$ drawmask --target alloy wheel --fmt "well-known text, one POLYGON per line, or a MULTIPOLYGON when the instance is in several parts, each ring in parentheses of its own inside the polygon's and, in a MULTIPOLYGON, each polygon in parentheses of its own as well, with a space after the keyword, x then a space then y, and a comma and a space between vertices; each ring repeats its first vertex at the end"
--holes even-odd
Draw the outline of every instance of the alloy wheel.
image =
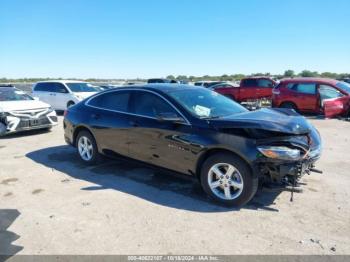
POLYGON ((211 190, 216 196, 224 200, 232 200, 238 198, 241 194, 243 190, 243 180, 242 176, 238 170, 232 165, 227 163, 217 163, 210 168, 208 175, 208 183, 211 190))
POLYGON ((86 137, 86 136, 82 136, 79 138, 78 145, 78 150, 80 155, 82 159, 86 161, 90 161, 92 159, 93 155, 93 147, 92 143, 89 138, 86 137))

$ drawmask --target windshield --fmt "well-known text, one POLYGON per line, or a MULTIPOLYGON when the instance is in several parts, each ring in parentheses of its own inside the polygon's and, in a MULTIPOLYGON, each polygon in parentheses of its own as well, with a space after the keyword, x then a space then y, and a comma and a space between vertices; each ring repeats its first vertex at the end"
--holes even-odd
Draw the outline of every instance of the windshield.
POLYGON ((211 90, 199 88, 192 88, 190 89, 177 90, 167 93, 192 114, 196 117, 203 118, 217 118, 239 113, 245 112, 248 110, 243 107, 232 100, 211 90))
POLYGON ((88 84, 89 83, 85 83, 81 82, 83 83, 67 83, 67 85, 73 93, 74 92, 97 92, 97 90, 93 87, 88 84))
POLYGON ((350 94, 350 84, 349 84, 345 82, 338 82, 336 85, 337 87, 349 94, 350 94))
POLYGON ((0 101, 17 101, 30 100, 34 100, 33 98, 24 92, 20 90, 12 88, 3 88, 5 89, 0 88, 0 101))

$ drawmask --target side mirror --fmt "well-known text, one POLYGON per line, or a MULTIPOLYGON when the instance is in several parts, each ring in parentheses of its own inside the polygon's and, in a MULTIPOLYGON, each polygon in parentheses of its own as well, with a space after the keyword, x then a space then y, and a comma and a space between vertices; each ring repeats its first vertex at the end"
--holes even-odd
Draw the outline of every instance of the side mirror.
POLYGON ((162 113, 158 114, 157 118, 158 120, 158 121, 162 122, 166 122, 183 123, 184 121, 185 120, 181 117, 179 117, 176 113, 172 113, 170 112, 168 113, 162 113))

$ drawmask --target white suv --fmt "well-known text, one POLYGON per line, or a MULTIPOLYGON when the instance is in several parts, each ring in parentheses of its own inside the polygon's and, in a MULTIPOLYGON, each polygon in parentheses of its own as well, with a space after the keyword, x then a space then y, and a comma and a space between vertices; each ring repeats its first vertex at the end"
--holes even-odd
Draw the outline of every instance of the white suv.
POLYGON ((32 95, 47 103, 51 105, 53 109, 58 110, 64 110, 71 106, 92 95, 97 93, 97 89, 85 82, 76 81, 70 80, 58 80, 56 81, 45 81, 39 82, 34 85, 32 95))

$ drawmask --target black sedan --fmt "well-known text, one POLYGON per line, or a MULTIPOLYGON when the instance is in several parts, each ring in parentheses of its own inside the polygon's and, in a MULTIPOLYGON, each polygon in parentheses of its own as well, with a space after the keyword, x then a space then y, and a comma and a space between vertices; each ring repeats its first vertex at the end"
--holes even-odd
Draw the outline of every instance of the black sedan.
POLYGON ((114 89, 99 93, 70 108, 65 112, 64 127, 66 142, 76 147, 82 161, 93 164, 102 159, 101 155, 112 157, 126 157, 180 173, 198 177, 203 188, 210 197, 224 204, 236 206, 246 204, 256 193, 259 180, 283 184, 294 184, 304 174, 314 170, 314 165, 321 153, 321 139, 317 130, 303 117, 288 109, 264 109, 250 112, 235 102, 213 91, 200 87, 171 84, 144 85, 114 89))

